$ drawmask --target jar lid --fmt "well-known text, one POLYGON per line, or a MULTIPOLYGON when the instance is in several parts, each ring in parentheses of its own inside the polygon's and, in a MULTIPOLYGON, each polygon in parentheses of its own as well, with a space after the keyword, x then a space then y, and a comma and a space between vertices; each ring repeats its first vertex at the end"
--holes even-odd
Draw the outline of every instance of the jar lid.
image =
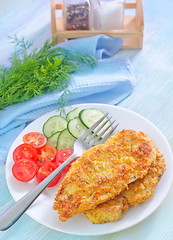
POLYGON ((70 5, 70 4, 73 5, 71 4, 76 5, 87 3, 88 3, 88 0, 65 0, 66 3, 70 5))

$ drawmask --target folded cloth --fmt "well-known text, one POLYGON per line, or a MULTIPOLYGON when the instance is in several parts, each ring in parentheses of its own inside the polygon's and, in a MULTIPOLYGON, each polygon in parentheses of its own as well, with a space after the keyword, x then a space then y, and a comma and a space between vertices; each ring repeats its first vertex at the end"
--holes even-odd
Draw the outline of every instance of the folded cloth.
POLYGON ((64 42, 59 44, 60 47, 63 47, 71 51, 81 51, 85 53, 89 54, 93 56, 97 59, 99 60, 105 58, 113 56, 121 47, 123 42, 124 41, 120 38, 111 38, 105 35, 95 35, 97 36, 86 38, 81 38, 73 40, 67 41, 69 42, 64 42))
MULTIPOLYGON (((135 83, 135 79, 132 67, 129 60, 125 59, 119 59, 109 58, 112 56, 122 47, 122 39, 118 38, 111 38, 104 35, 97 35, 97 36, 72 40, 57 45, 73 51, 81 51, 89 54, 98 59, 98 63, 96 67, 92 69, 89 69, 78 72, 72 74, 72 79, 67 89, 71 92, 68 96, 67 99, 71 104, 87 102, 91 103, 92 102, 114 104, 116 104, 132 93, 135 83)), ((1 139, 2 135, 11 130, 16 133, 11 135, 16 136, 18 128, 22 125, 24 129, 26 124, 46 113, 57 108, 57 102, 62 93, 55 91, 48 94, 37 97, 21 103, 9 106, 0 111, 0 142, 2 143, 0 150, 3 149, 3 141, 1 139)))

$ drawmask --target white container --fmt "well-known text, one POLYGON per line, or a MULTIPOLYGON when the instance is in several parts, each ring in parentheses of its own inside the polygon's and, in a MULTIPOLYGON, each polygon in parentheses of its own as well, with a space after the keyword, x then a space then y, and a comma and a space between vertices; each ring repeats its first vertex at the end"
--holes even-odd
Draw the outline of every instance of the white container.
POLYGON ((121 29, 123 28, 124 16, 124 0, 90 0, 91 5, 90 20, 90 29, 95 30, 106 30, 121 29))

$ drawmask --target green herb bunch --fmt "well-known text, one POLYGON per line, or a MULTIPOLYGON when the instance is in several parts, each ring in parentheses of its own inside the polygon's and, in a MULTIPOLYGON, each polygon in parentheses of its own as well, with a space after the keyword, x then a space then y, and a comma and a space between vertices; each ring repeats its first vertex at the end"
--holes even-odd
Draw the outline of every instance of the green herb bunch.
MULTIPOLYGON (((55 90, 59 91, 63 90, 65 91, 68 85, 71 78, 70 74, 80 69, 82 64, 92 67, 96 64, 96 60, 91 56, 87 54, 80 52, 72 52, 60 47, 53 47, 57 39, 52 42, 46 41, 41 49, 32 49, 32 43, 24 40, 24 37, 20 40, 15 36, 11 38, 13 43, 15 43, 15 52, 12 57, 10 67, 0 67, 0 109, 2 109, 9 105, 15 104, 21 102, 23 102, 34 97, 48 93, 55 90)), ((62 98, 60 102, 64 102, 62 98)))

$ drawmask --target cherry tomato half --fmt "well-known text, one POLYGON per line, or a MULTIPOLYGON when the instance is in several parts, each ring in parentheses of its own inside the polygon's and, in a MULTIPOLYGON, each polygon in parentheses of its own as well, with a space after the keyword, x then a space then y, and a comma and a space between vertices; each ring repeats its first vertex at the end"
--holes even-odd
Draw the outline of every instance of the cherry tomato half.
POLYGON ((14 151, 13 154, 13 160, 16 162, 21 159, 26 159, 36 161, 37 157, 37 151, 32 145, 24 143, 24 144, 19 145, 14 151))
POLYGON ((57 152, 56 148, 52 146, 48 145, 45 146, 37 151, 38 153, 38 154, 37 158, 36 163, 38 166, 42 166, 45 162, 54 162, 55 160, 55 159, 57 152))
POLYGON ((12 168, 12 172, 15 178, 20 181, 23 182, 27 182, 34 178, 34 175, 35 177, 37 171, 37 167, 36 163, 32 160, 25 159, 21 159, 14 163, 13 167, 12 168))
MULTIPOLYGON (((49 175, 57 168, 57 165, 55 163, 51 162, 47 162, 43 164, 39 169, 36 175, 37 181, 40 183, 42 181, 49 175)), ((60 179, 61 177, 61 172, 48 186, 48 187, 52 187, 56 185, 60 179)))
MULTIPOLYGON (((74 150, 73 149, 69 149, 69 148, 67 149, 62 149, 59 151, 58 152, 56 156, 55 163, 57 164, 61 164, 65 161, 72 155, 74 150)), ((73 162, 77 159, 76 157, 73 161, 66 166, 63 170, 64 172, 68 172, 70 168, 72 163, 73 162)))
POLYGON ((41 148, 46 145, 47 141, 47 138, 42 134, 38 132, 32 132, 25 134, 23 137, 23 142, 26 143, 30 144, 37 149, 41 148))

